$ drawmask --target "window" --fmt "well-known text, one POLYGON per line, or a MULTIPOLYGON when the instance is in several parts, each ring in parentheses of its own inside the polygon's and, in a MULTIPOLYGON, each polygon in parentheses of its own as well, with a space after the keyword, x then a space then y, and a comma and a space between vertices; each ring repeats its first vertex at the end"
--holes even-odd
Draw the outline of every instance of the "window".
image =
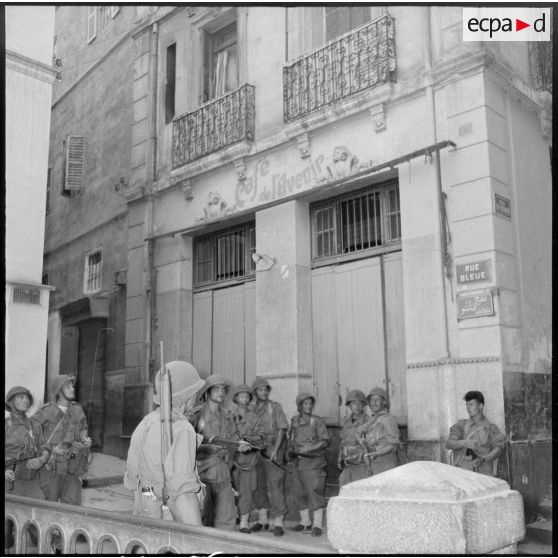
POLYGON ((255 221, 194 238, 194 286, 200 286, 233 279, 243 279, 255 275, 255 264, 251 257, 255 250, 255 221))
POLYGON ((84 285, 84 293, 91 293, 99 291, 102 285, 102 250, 97 250, 87 255, 86 254, 85 262, 84 285))
POLYGON ((312 250, 313 261, 348 254, 353 254, 399 242, 401 237, 399 193, 397 183, 392 181, 385 184, 364 189, 336 199, 316 203, 311 206, 312 250))
POLYGON ((214 33, 206 32, 204 42, 204 100, 209 100, 221 96, 230 91, 232 91, 238 87, 238 66, 237 43, 237 27, 235 21, 222 29, 214 33))
POLYGON ((325 40, 328 41, 340 36, 377 18, 385 14, 387 9, 383 6, 364 6, 334 6, 325 8, 325 24, 326 32, 325 40))
POLYGON ((53 170, 52 167, 49 167, 47 173, 46 195, 46 207, 45 211, 48 215, 50 212, 51 195, 52 177, 53 170))
POLYGON ((165 122, 166 124, 170 123, 175 115, 175 89, 176 67, 176 44, 173 44, 167 47, 166 64, 165 102, 165 122))
POLYGON ((100 25, 101 31, 106 30, 111 23, 114 18, 119 11, 120 7, 118 6, 108 6, 104 5, 99 7, 100 11, 100 25))
POLYGON ((87 27, 87 41, 88 43, 92 42, 95 38, 97 33, 97 6, 88 6, 87 27))
POLYGON ((76 195, 82 190, 84 181, 85 145, 85 136, 69 135, 64 143, 65 147, 65 158, 64 169, 63 192, 64 195, 69 195, 73 193, 76 195))

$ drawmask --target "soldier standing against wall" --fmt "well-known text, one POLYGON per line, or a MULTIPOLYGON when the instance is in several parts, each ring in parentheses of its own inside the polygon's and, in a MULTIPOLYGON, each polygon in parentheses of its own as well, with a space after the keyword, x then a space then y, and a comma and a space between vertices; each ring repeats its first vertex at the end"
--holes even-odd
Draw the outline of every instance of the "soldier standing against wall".
POLYGON ((213 438, 218 438, 230 441, 238 441, 238 451, 243 452, 251 450, 249 444, 241 440, 236 430, 232 412, 223 407, 223 403, 232 383, 218 375, 211 375, 206 380, 200 394, 205 400, 198 417, 194 419, 197 432, 203 435, 203 442, 197 452, 197 465, 201 480, 206 484, 207 490, 202 515, 202 521, 204 526, 212 526, 223 529, 234 530, 236 521, 235 493, 231 484, 232 451, 212 442, 213 438))
POLYGON ((201 486, 196 471, 196 447, 201 440, 184 414, 191 410, 196 395, 204 383, 192 365, 182 361, 173 361, 165 365, 170 374, 171 388, 171 415, 172 443, 163 464, 162 454, 161 401, 161 370, 157 373, 153 398, 156 408, 141 421, 132 434, 127 459, 127 470, 124 477, 124 487, 134 491, 134 514, 159 519, 163 518, 163 503, 164 486, 168 495, 167 505, 173 520, 192 525, 201 525, 198 496, 201 486))
POLYGON ((289 435, 289 458, 294 459, 294 466, 291 489, 300 515, 300 522, 294 527, 294 531, 301 531, 305 529, 312 529, 312 536, 320 536, 323 531, 323 514, 326 503, 325 498, 326 470, 327 462, 324 455, 324 450, 329 443, 329 436, 324 419, 313 414, 315 399, 311 394, 303 392, 297 396, 296 401, 298 412, 291 420, 291 429, 289 435), (310 511, 313 511, 313 523, 310 522, 310 511))
POLYGON ((365 396, 363 392, 359 390, 353 390, 348 393, 346 400, 346 404, 350 410, 349 416, 345 418, 342 429, 338 460, 338 466, 342 470, 339 479, 339 483, 340 487, 348 483, 365 478, 369 476, 367 465, 364 458, 365 450, 360 442, 361 436, 358 430, 369 418, 364 409, 368 404, 365 396))
POLYGON ((13 460, 23 460, 5 469, 5 494, 13 494, 40 499, 45 498, 40 485, 39 470, 48 461, 50 453, 43 437, 41 428, 27 417, 27 412, 33 403, 32 393, 26 388, 19 385, 9 390, 6 397, 6 409, 10 414, 5 419, 5 456, 6 462, 13 460))
MULTIPOLYGON (((248 525, 250 511, 255 510, 254 495, 257 485, 257 478, 256 467, 262 458, 259 451, 254 449, 246 453, 236 452, 234 461, 233 478, 236 489, 239 493, 238 500, 238 510, 240 517, 240 532, 247 533, 251 532, 248 525)), ((238 435, 243 439, 257 446, 262 446, 264 429, 256 414, 251 411, 248 406, 252 398, 251 389, 246 385, 239 385, 234 389, 233 401, 238 405, 233 412, 233 416, 238 435)))
POLYGON ((505 448, 506 439, 496 425, 489 422, 483 414, 484 404, 484 395, 479 391, 468 391, 464 397, 469 418, 460 420, 451 427, 449 436, 445 447, 455 451, 454 465, 490 476, 495 476, 494 464, 505 448))
POLYGON ((287 420, 281 405, 268 399, 271 387, 265 378, 256 377, 252 385, 252 392, 254 396, 253 410, 260 420, 264 427, 264 443, 266 455, 271 459, 263 459, 257 466, 257 488, 255 496, 255 502, 258 509, 258 520, 250 529, 255 532, 268 527, 268 509, 270 513, 274 536, 284 536, 283 518, 287 510, 284 492, 285 471, 270 460, 283 464, 285 450, 284 445, 285 435, 288 428, 287 420))
POLYGON ((86 418, 80 405, 75 402, 75 378, 67 375, 59 375, 51 381, 51 391, 55 401, 43 405, 31 419, 42 428, 43 435, 52 452, 46 468, 41 473, 41 484, 47 500, 78 505, 81 505, 82 497, 80 476, 86 472, 88 467, 89 449, 91 445, 91 440, 88 436, 88 428, 86 418))

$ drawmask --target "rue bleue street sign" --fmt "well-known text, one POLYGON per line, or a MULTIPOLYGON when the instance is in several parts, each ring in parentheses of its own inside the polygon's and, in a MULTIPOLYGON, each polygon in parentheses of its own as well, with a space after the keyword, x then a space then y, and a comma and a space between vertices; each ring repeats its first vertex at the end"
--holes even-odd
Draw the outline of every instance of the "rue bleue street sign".
POLYGON ((464 284, 473 283, 491 280, 491 260, 484 260, 486 261, 481 261, 464 264, 460 264, 456 265, 456 275, 458 284, 464 284))

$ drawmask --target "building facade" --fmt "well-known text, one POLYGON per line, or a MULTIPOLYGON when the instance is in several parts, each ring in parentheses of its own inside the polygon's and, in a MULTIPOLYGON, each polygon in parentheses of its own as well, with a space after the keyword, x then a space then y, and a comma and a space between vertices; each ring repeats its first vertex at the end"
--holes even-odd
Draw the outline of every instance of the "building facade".
POLYGON ((59 195, 48 217, 45 268, 58 293, 50 307, 49 375, 76 368, 81 392, 97 415, 99 448, 124 455, 128 436, 147 409, 163 340, 166 360, 190 360, 203 376, 220 373, 236 383, 250 383, 257 374, 265 376, 289 416, 295 413, 295 395, 303 389, 317 395, 317 413, 325 417, 332 435, 330 476, 335 476, 335 452, 348 390, 384 387, 406 439, 409 459, 448 460, 444 445, 450 425, 466 415, 463 396, 471 388, 485 392, 487 416, 508 434, 510 444, 499 465, 501 474, 532 503, 548 492, 550 481, 551 292, 550 287, 551 84, 548 43, 466 43, 461 40, 461 7, 292 6, 260 7, 58 6, 57 33, 64 78, 55 95, 50 155, 53 168, 63 168, 76 159, 78 172, 58 178, 59 195), (549 464, 534 471, 532 459, 549 464))
POLYGON ((57 72, 52 67, 52 41, 54 26, 54 7, 5 6, 5 35, 6 169, 5 306, 5 391, 16 385, 24 385, 31 390, 34 400, 33 410, 42 403, 46 376, 47 327, 50 287, 42 282, 42 255, 44 240, 45 206, 47 199, 47 166, 52 86, 57 72))

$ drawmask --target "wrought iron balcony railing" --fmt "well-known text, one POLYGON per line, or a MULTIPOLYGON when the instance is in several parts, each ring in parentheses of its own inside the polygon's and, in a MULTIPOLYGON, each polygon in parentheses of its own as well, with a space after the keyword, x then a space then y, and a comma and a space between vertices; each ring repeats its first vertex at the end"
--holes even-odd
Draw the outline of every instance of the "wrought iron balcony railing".
POLYGON ((172 168, 175 169, 197 159, 243 140, 253 141, 255 133, 255 86, 246 84, 237 89, 205 104, 195 111, 188 113, 177 118, 173 121, 172 168))
POLYGON ((284 121, 288 122, 348 96, 388 81, 395 81, 396 64, 394 19, 387 13, 380 18, 332 41, 309 55, 303 57, 284 67, 283 71, 284 103, 284 121))

